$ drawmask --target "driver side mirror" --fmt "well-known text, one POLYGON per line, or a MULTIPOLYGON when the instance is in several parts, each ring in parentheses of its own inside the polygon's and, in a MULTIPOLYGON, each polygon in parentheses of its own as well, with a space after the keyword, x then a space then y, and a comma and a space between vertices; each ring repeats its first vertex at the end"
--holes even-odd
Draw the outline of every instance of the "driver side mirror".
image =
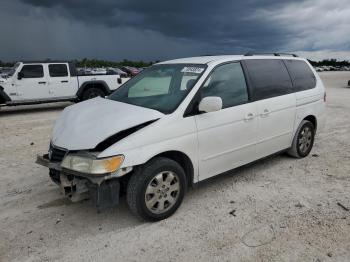
POLYGON ((208 97, 204 97, 199 104, 198 108, 199 112, 206 112, 206 113, 218 111, 222 109, 222 99, 219 97, 210 96, 208 97))
POLYGON ((21 72, 19 72, 17 76, 17 79, 20 80, 24 77, 23 73, 21 72))

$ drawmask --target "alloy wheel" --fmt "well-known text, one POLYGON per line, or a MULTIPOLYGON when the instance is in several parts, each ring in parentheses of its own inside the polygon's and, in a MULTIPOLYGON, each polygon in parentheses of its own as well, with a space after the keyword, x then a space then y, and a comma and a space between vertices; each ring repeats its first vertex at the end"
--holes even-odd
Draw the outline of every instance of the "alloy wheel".
POLYGON ((145 201, 147 209, 151 212, 155 214, 160 214, 165 212, 172 208, 177 201, 180 191, 180 184, 178 175, 176 173, 169 171, 163 171, 155 176, 148 185, 146 189, 145 196, 145 201))
POLYGON ((305 153, 307 152, 310 147, 312 143, 312 133, 311 129, 307 126, 305 126, 300 133, 299 137, 299 141, 298 144, 300 152, 305 153))

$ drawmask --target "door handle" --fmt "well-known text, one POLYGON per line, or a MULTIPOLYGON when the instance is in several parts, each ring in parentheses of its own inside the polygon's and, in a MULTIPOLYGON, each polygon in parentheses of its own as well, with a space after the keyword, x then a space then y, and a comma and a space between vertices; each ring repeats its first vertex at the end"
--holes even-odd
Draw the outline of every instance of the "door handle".
POLYGON ((62 80, 61 83, 68 83, 68 80, 62 80))
POLYGON ((260 114, 261 117, 267 117, 270 113, 271 112, 267 109, 264 109, 263 113, 260 114))
POLYGON ((255 117, 253 113, 249 113, 245 116, 244 120, 248 121, 254 119, 254 117, 255 117))
POLYGON ((46 82, 44 81, 42 82, 38 82, 38 84, 46 84, 46 82))

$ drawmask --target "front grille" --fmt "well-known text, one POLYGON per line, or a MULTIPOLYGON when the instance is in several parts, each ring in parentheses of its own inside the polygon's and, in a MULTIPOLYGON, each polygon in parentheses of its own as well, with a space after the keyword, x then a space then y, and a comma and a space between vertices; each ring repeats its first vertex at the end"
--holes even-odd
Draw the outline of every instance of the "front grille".
POLYGON ((65 156, 67 152, 67 150, 61 149, 59 149, 51 145, 50 144, 49 155, 49 159, 53 162, 62 162, 62 161, 65 156))

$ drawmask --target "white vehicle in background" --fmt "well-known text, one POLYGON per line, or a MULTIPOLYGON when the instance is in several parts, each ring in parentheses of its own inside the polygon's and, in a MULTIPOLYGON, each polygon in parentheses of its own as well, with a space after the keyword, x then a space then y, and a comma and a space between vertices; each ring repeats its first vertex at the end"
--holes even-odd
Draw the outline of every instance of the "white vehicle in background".
POLYGON ((7 75, 6 78, 0 78, 0 105, 6 105, 10 106, 19 105, 66 101, 80 101, 85 100, 99 96, 104 97, 108 95, 119 87, 122 83, 127 81, 127 79, 123 79, 118 75, 90 75, 78 76, 74 64, 69 62, 49 61, 43 62, 18 62, 7 75))
POLYGON ((91 70, 91 74, 96 75, 106 75, 107 71, 107 69, 103 68, 95 68, 91 70))
POLYGON ((119 75, 123 78, 127 78, 128 76, 128 74, 120 69, 118 68, 111 68, 111 70, 113 70, 119 75))
POLYGON ((201 181, 273 154, 286 151, 292 156, 298 158, 306 157, 312 149, 316 132, 322 128, 325 118, 325 91, 322 81, 307 60, 293 56, 282 55, 266 56, 247 54, 243 56, 211 56, 180 59, 160 63, 152 66, 135 76, 105 99, 96 98, 66 108, 56 122, 53 130, 48 154, 38 157, 36 162, 49 168, 51 179, 60 186, 65 195, 74 201, 82 198, 80 196, 89 194, 99 208, 118 204, 121 192, 126 192, 126 200, 132 212, 145 219, 155 221, 169 217, 180 206, 188 186, 192 186, 201 181))

